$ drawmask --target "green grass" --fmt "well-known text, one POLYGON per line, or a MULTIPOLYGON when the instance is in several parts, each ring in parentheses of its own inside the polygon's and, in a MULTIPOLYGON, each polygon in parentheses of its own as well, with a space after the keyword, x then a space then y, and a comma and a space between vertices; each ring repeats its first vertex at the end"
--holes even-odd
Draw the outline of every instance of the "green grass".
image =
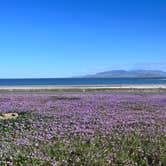
MULTIPOLYGON (((124 137, 119 137, 122 133, 112 133, 112 134, 104 137, 96 134, 96 137, 89 139, 84 139, 77 137, 70 139, 66 140, 66 139, 59 140, 55 137, 53 141, 47 142, 40 142, 38 147, 43 155, 48 157, 50 161, 43 161, 38 158, 31 158, 27 157, 27 154, 31 153, 31 149, 28 147, 24 147, 17 156, 11 160, 15 165, 19 164, 24 165, 51 165, 51 159, 55 161, 61 165, 65 164, 68 165, 85 165, 89 166, 96 165, 109 165, 112 163, 117 166, 122 165, 122 166, 126 164, 144 166, 148 165, 152 166, 156 166, 160 164, 163 166, 166 165, 166 152, 164 148, 166 144, 165 136, 163 135, 157 136, 153 135, 149 136, 143 136, 139 133, 127 133, 122 136, 124 137), (27 148, 26 151, 24 148, 27 148)), ((35 152, 35 146, 33 150, 35 152)), ((6 159, 10 161, 7 157, 6 159)))
MULTIPOLYGON (((6 142, 6 148, 9 144, 16 155, 10 158, 11 151, 7 152, 7 153, 3 158, 3 162, 0 162, 0 166, 8 165, 5 162, 11 163, 15 166, 21 165, 30 166, 28 165, 37 166, 49 166, 53 165, 53 161, 57 161, 57 165, 84 165, 88 166, 105 165, 112 165, 119 166, 132 165, 145 166, 149 165, 151 166, 155 166, 159 165, 164 166, 166 165, 166 137, 164 134, 158 133, 156 128, 154 132, 150 133, 146 133, 136 132, 137 131, 123 133, 117 130, 107 135, 96 134, 94 137, 90 138, 67 135, 60 139, 56 135, 49 141, 36 141, 38 144, 38 146, 34 146, 34 140, 31 140, 31 145, 17 146, 10 142, 6 142), (35 155, 36 151, 40 151, 41 155, 39 153, 38 157, 30 157, 32 153, 35 155), (44 156, 48 159, 42 160, 40 157, 44 156)), ((20 130, 15 124, 24 124, 24 131, 32 130, 32 124, 27 120, 30 118, 37 118, 36 120, 42 119, 46 121, 51 119, 51 116, 46 116, 34 114, 30 112, 19 112, 19 118, 11 120, 0 121, 0 125, 1 133, 4 133, 4 138, 6 133, 12 134, 12 130, 20 130)), ((13 135, 7 135, 10 137, 13 135)))

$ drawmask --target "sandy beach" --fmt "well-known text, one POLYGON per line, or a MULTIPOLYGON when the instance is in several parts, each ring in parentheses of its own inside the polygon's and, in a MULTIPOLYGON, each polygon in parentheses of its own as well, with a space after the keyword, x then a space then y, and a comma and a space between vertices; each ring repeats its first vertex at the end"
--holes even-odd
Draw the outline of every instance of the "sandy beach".
POLYGON ((157 89, 159 88, 166 89, 166 85, 164 84, 141 84, 143 85, 137 84, 126 84, 128 85, 122 84, 123 85, 116 84, 118 85, 65 85, 67 86, 63 85, 62 86, 60 85, 48 85, 50 86, 40 85, 24 86, 0 86, 0 90, 6 89, 10 90, 19 89, 24 89, 28 90, 29 89, 50 89, 48 90, 53 89, 98 89, 102 88, 115 89, 121 89, 119 88, 124 89, 128 88, 135 89, 157 89))
POLYGON ((82 92, 95 91, 103 91, 124 92, 145 92, 166 92, 166 85, 164 84, 159 84, 139 85, 141 84, 137 85, 130 84, 132 85, 82 85, 74 86, 76 85, 70 86, 56 86, 58 85, 54 86, 0 86, 0 91, 7 92, 24 91, 61 91, 78 91, 82 92))

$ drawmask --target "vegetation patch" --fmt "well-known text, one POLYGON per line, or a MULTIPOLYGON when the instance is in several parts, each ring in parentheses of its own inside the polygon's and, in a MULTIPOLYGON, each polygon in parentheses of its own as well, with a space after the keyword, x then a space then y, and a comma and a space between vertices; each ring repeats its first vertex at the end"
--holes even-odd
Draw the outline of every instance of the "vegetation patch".
POLYGON ((36 94, 16 95, 5 96, 11 99, 9 102, 7 100, 1 103, 0 110, 10 113, 17 113, 18 117, 14 119, 0 120, 0 165, 53 165, 85 165, 89 166, 94 165, 122 165, 126 166, 130 165, 135 166, 140 166, 149 165, 154 166, 159 165, 163 166, 166 165, 166 152, 165 148, 166 144, 166 132, 165 128, 166 124, 165 113, 166 110, 165 95, 144 95, 144 97, 139 95, 127 94, 71 94, 55 96, 48 94, 36 94), (40 101, 49 100, 51 99, 59 102, 53 102, 43 103, 40 101), (20 97, 24 100, 19 101, 20 97), (72 102, 76 100, 78 102, 72 102))

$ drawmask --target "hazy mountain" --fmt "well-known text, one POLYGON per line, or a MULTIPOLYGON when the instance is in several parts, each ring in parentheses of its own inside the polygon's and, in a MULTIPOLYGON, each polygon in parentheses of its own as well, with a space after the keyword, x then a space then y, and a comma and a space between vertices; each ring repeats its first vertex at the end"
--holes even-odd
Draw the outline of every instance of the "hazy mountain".
POLYGON ((97 73, 93 75, 88 75, 84 77, 91 78, 91 77, 94 78, 111 78, 116 77, 114 78, 123 77, 148 77, 148 78, 151 77, 166 77, 166 72, 157 70, 133 70, 129 71, 123 70, 110 70, 112 71, 108 71, 97 73))

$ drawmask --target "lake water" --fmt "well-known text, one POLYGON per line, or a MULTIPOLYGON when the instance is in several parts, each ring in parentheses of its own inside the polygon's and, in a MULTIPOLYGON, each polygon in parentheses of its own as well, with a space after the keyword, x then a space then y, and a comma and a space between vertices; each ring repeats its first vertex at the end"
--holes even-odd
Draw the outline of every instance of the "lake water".
POLYGON ((99 85, 103 84, 107 85, 112 84, 166 84, 166 78, 46 78, 44 79, 0 79, 0 86, 12 86, 31 85, 99 85))

